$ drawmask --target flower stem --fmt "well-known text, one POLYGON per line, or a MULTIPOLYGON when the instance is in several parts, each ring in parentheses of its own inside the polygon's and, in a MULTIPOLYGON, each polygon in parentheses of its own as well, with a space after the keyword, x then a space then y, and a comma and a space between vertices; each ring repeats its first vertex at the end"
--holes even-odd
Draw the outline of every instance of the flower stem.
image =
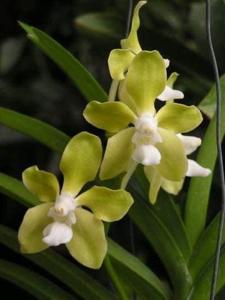
POLYGON ((116 273, 109 257, 110 256, 106 256, 105 261, 104 259, 104 264, 108 274, 110 277, 112 281, 113 285, 115 288, 118 294, 120 300, 129 300, 129 298, 124 290, 123 286, 120 281, 120 280, 117 275, 117 273, 116 273))
POLYGON ((113 80, 111 84, 109 92, 108 101, 115 101, 116 96, 119 84, 119 81, 117 80, 113 80))

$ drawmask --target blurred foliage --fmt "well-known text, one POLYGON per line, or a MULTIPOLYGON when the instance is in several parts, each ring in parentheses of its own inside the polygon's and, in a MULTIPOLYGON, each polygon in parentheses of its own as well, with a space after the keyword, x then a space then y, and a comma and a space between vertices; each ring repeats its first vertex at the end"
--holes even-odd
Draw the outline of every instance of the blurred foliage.
MULTIPOLYGON (((119 40, 125 36, 128 1, 122 0, 95 1, 89 0, 69 0, 64 2, 57 0, 52 0, 45 2, 34 0, 2 0, 0 12, 1 31, 0 36, 0 95, 1 105, 38 118, 51 124, 71 135, 86 129, 94 131, 83 119, 82 112, 86 103, 80 93, 63 73, 38 49, 27 40, 23 31, 18 25, 18 20, 35 26, 48 33, 74 54, 89 70, 107 91, 110 84, 110 79, 107 67, 107 58, 110 50, 119 46, 119 40)), ((146 9, 141 12, 142 26, 140 30, 140 39, 144 49, 158 49, 167 58, 171 60, 171 70, 175 70, 182 75, 178 79, 177 87, 185 92, 185 102, 198 104, 205 97, 213 82, 213 74, 209 56, 208 47, 206 43, 204 1, 176 0, 150 0, 146 9)), ((57 171, 58 156, 32 140, 6 128, 0 127, 0 170, 20 179, 23 168, 38 162, 39 166, 52 171, 57 171)), ((221 74, 225 74, 225 0, 212 0, 213 6, 212 31, 221 74)), ((0 213, 1 223, 17 228, 24 211, 21 207, 9 201, 1 195, 0 213)), ((164 277, 165 271, 153 251, 147 253, 142 236, 135 227, 135 239, 137 255, 141 257, 164 277)), ((129 226, 128 222, 120 223, 113 230, 112 235, 129 249, 129 236, 122 240, 129 226)), ((15 261, 14 255, 3 249, 3 254, 15 261)), ((8 298, 16 291, 8 290, 8 298)), ((18 289, 17 293, 22 296, 22 292, 18 289)), ((5 290, 10 286, 6 283, 5 290)))

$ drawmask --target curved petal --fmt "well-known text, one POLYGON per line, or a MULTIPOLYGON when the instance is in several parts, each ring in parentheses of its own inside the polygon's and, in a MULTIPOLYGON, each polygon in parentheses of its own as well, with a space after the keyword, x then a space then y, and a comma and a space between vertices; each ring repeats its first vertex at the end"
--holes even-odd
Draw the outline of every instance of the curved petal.
POLYGON ((188 155, 194 152, 201 144, 201 139, 197 137, 193 136, 186 136, 181 134, 177 134, 177 137, 181 140, 183 144, 185 149, 186 155, 188 155))
POLYGON ((184 97, 184 96, 183 92, 182 92, 178 90, 176 90, 168 86, 166 86, 163 92, 158 96, 157 95, 157 99, 158 99, 162 101, 171 101, 177 99, 183 99, 184 97))
POLYGON ((52 222, 52 217, 51 219, 48 215, 49 208, 53 206, 53 203, 44 203, 32 208, 28 209, 24 217, 18 233, 18 239, 21 246, 21 251, 25 253, 34 253, 39 252, 49 247, 42 241, 44 228, 50 223, 52 222))
POLYGON ((154 102, 158 95, 162 93, 165 88, 166 84, 166 69, 164 61, 159 52, 155 51, 141 51, 134 59, 131 64, 128 70, 124 84, 127 92, 135 103, 137 108, 138 114, 147 113, 154 113, 154 102))
POLYGON ((54 174, 45 171, 39 170, 37 166, 32 166, 28 168, 22 173, 22 179, 24 184, 29 191, 34 194, 37 195, 40 200, 44 202, 54 202, 56 199, 59 193, 59 186, 58 181, 54 174))
POLYGON ((126 104, 119 102, 108 102, 102 103, 95 101, 91 101, 86 107, 83 114, 86 120, 90 123, 98 128, 114 133, 119 131, 127 127, 130 123, 134 123, 136 118, 135 114, 134 114, 126 104))
POLYGON ((79 196, 76 200, 78 205, 83 205, 89 208, 94 214, 96 218, 105 221, 109 222, 116 221, 122 218, 128 211, 130 207, 133 203, 133 200, 130 194, 124 190, 114 190, 104 187, 94 186, 94 187, 85 192, 79 196))
POLYGON ((161 159, 161 155, 159 151, 156 147, 152 145, 147 145, 143 144, 135 147, 135 149, 132 155, 133 160, 137 162, 146 166, 155 165, 159 164, 161 159))
POLYGON ((124 73, 127 71, 128 67, 132 61, 135 56, 130 50, 122 49, 115 49, 111 51, 108 60, 108 64, 111 77, 115 80, 122 80, 125 78, 124 73))
POLYGON ((166 192, 171 194, 176 195, 179 193, 183 186, 184 180, 178 181, 174 181, 168 180, 164 178, 163 177, 161 184, 162 189, 166 191, 166 192))
POLYGON ((121 40, 121 45, 123 49, 130 49, 136 53, 137 53, 142 50, 141 49, 138 38, 137 33, 138 29, 140 25, 139 11, 142 6, 148 2, 146 1, 139 1, 135 7, 134 10, 131 27, 131 30, 128 37, 125 39, 121 40))
POLYGON ((172 103, 167 103, 169 104, 165 105, 160 109, 156 115, 156 117, 158 121, 158 126, 162 128, 169 129, 177 133, 181 133, 188 132, 194 129, 198 126, 199 126, 203 119, 201 113, 198 108, 192 105, 193 106, 187 106, 182 104, 172 103))
POLYGON ((205 168, 198 164, 196 161, 188 159, 188 169, 186 175, 186 176, 191 177, 206 177, 210 175, 211 174, 211 170, 207 168, 205 168))
POLYGON ((147 178, 150 183, 149 192, 149 199, 151 204, 155 204, 155 203, 157 199, 158 193, 160 189, 161 185, 162 178, 158 171, 153 167, 149 166, 144 168, 144 171, 147 178))
POLYGON ((179 76, 179 74, 175 72, 171 73, 171 74, 167 80, 167 86, 171 87, 172 89, 174 85, 174 84, 179 76))
POLYGON ((162 143, 158 143, 156 146, 161 154, 161 159, 160 164, 155 166, 161 176, 169 180, 178 181, 182 180, 185 176, 187 168, 187 161, 185 151, 183 144, 177 136, 172 132, 168 130, 163 129, 159 129, 159 131, 163 141, 162 143))
POLYGON ((94 215, 90 212, 86 210, 81 208, 76 208, 76 214, 77 222, 73 226, 73 236, 72 240, 68 243, 66 245, 71 255, 79 262, 87 267, 97 269, 101 267, 104 258, 106 254, 107 248, 107 242, 105 237, 104 226, 101 220, 96 219, 94 215))
POLYGON ((100 179, 103 180, 112 178, 122 173, 127 171, 131 157, 133 149, 133 145, 131 140, 135 130, 133 127, 125 129, 114 135, 110 138, 108 140, 106 149, 100 170, 100 179))
POLYGON ((102 152, 102 148, 100 139, 96 136, 87 132, 81 132, 73 137, 69 142, 66 147, 63 153, 60 164, 60 169, 64 176, 64 181, 63 185, 62 192, 69 193, 74 197, 80 190, 88 181, 92 181, 95 178, 101 162, 102 152))

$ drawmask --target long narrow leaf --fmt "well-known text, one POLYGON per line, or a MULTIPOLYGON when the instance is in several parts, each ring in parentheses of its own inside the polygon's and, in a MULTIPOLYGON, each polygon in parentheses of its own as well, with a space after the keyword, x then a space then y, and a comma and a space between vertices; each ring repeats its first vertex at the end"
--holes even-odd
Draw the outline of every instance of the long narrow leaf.
MULTIPOLYGON (((207 214, 208 205, 212 180, 212 175, 205 178, 200 177, 192 178, 190 184, 187 197, 185 211, 185 223, 190 241, 193 246, 198 239, 205 226, 207 214)), ((214 170, 217 157, 216 140, 216 120, 217 119, 213 118, 205 134, 202 145, 199 152, 197 159, 198 163, 204 166, 209 168, 213 171, 214 170)), ((225 101, 223 101, 222 108, 222 115, 224 121, 225 119, 225 101)), ((223 120, 221 123, 223 137, 225 133, 225 123, 223 120)))
POLYGON ((1 107, 0 108, 0 123, 9 128, 14 129, 17 131, 33 138, 45 145, 58 152, 62 152, 69 139, 69 137, 64 133, 50 125, 46 123, 36 119, 14 111, 1 107))
POLYGON ((171 293, 166 285, 162 283, 156 275, 148 268, 135 257, 127 251, 111 240, 109 240, 109 246, 108 253, 112 259, 113 263, 116 264, 116 268, 126 284, 132 289, 130 290, 135 290, 138 296, 141 300, 148 299, 160 300, 163 299, 170 299, 171 293))
POLYGON ((135 201, 134 205, 130 208, 129 214, 134 222, 145 236, 146 238, 153 247, 163 263, 167 270, 169 276, 173 285, 177 299, 186 299, 182 297, 184 297, 189 290, 192 283, 192 279, 188 269, 186 261, 183 255, 171 234, 162 222, 154 212, 153 210, 149 209, 149 205, 136 193, 134 195, 135 201))
POLYGON ((32 295, 33 295, 35 299, 62 300, 69 300, 75 299, 75 297, 64 291, 55 284, 42 276, 16 264, 0 259, 0 277, 9 281, 13 283, 19 287, 27 291, 32 295))
POLYGON ((25 30, 29 39, 35 44, 50 58, 65 72, 74 83, 86 99, 89 101, 97 99, 99 101, 103 101, 107 99, 107 95, 95 79, 81 63, 67 50, 56 41, 52 38, 42 31, 34 27, 28 25, 24 23, 20 22, 21 27, 25 30))
MULTIPOLYGON (((84 299, 103 300, 111 300, 115 299, 112 293, 94 279, 81 270, 74 264, 70 262, 62 256, 58 254, 54 251, 50 249, 45 251, 37 254, 28 255, 24 255, 27 259, 44 269, 73 291, 84 299)), ((5 246, 18 253, 20 252, 16 232, 0 224, 0 243, 4 244, 5 246)))

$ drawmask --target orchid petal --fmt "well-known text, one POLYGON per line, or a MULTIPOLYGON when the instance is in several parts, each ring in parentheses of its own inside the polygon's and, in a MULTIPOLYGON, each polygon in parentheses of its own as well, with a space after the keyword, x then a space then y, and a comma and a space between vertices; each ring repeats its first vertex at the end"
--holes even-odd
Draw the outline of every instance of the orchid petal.
POLYGON ((186 155, 188 155, 194 152, 201 144, 201 139, 197 137, 193 136, 186 136, 181 134, 177 134, 177 137, 181 140, 183 144, 185 149, 186 155))
POLYGON ((183 186, 184 180, 178 181, 174 181, 168 180, 164 178, 162 178, 161 185, 162 189, 166 191, 166 192, 171 194, 176 195, 179 193, 183 186))
POLYGON ((21 251, 24 253, 37 253, 49 247, 42 241, 44 228, 50 223, 52 222, 52 217, 51 219, 48 215, 49 208, 53 206, 53 203, 44 203, 32 208, 28 209, 24 217, 18 233, 18 239, 20 243, 21 247, 21 251))
POLYGON ((115 49, 111 51, 108 60, 108 64, 111 77, 115 80, 122 80, 125 78, 124 74, 127 70, 130 64, 135 56, 130 50, 122 49, 115 49))
POLYGON ((160 189, 161 185, 162 178, 158 171, 153 167, 145 167, 144 170, 145 174, 147 178, 150 183, 149 192, 149 199, 151 204, 155 204, 155 203, 157 199, 158 193, 160 189))
POLYGON ((28 168, 23 172, 22 176, 23 182, 26 187, 29 191, 35 195, 37 195, 40 200, 40 201, 47 202, 54 202, 56 199, 59 193, 59 186, 58 181, 54 174, 45 171, 39 170, 37 166, 33 166, 28 168))
POLYGON ((133 149, 133 145, 131 140, 135 130, 132 126, 129 128, 125 129, 114 135, 108 139, 106 150, 104 156, 100 170, 100 179, 103 180, 112 178, 128 170, 129 165, 133 149))
POLYGON ((143 113, 154 113, 154 102, 158 95, 162 93, 165 88, 166 84, 166 69, 164 61, 159 52, 155 51, 142 51, 134 58, 129 68, 124 82, 126 91, 135 103, 139 116, 143 113))
POLYGON ((84 112, 84 116, 87 121, 96 127, 114 133, 119 131, 127 127, 130 123, 134 123, 136 118, 135 114, 131 111, 127 105, 121 102, 108 102, 102 103, 95 101, 91 101, 87 106, 84 112))
POLYGON ((207 168, 205 168, 198 164, 196 161, 188 159, 188 169, 186 175, 186 176, 191 177, 206 177, 210 175, 211 174, 211 170, 207 168))
POLYGON ((62 192, 69 193, 73 196, 75 196, 87 182, 91 181, 95 178, 101 162, 102 152, 102 148, 100 139, 96 136, 92 134, 85 132, 81 132, 73 137, 69 142, 66 147, 63 153, 60 164, 60 168, 64 176, 64 181, 63 185, 62 192))
POLYGON ((171 74, 167 80, 167 86, 171 88, 173 88, 174 84, 176 81, 179 75, 178 73, 175 72, 171 73, 171 74))
POLYGON ((72 226, 73 232, 73 236, 70 242, 66 246, 73 257, 79 262, 85 266, 90 268, 97 269, 101 267, 104 258, 106 254, 107 248, 107 242, 105 237, 104 226, 101 220, 96 219, 94 215, 90 212, 86 210, 81 208, 76 208, 76 214, 77 222, 72 226))
POLYGON ((161 155, 159 151, 155 146, 151 145, 148 145, 142 144, 136 146, 134 151, 132 155, 133 160, 137 162, 146 166, 155 165, 159 164, 161 159, 161 155))
POLYGON ((159 132, 162 138, 162 143, 158 143, 156 146, 161 154, 161 160, 159 164, 155 166, 155 167, 162 177, 169 180, 178 181, 182 180, 185 176, 187 169, 187 161, 185 151, 183 144, 177 136, 171 131, 160 128, 159 132))
POLYGON ((201 113, 198 108, 192 105, 193 106, 187 106, 182 104, 172 103, 167 103, 167 105, 165 105, 160 109, 156 115, 156 117, 158 121, 158 126, 162 128, 168 129, 173 131, 176 133, 181 133, 188 132, 196 128, 202 121, 202 117, 201 113))
POLYGON ((139 1, 135 7, 134 10, 131 27, 131 30, 127 38, 122 40, 121 41, 121 45, 123 49, 130 49, 136 53, 137 53, 142 50, 141 49, 138 38, 137 33, 138 29, 140 25, 139 11, 142 6, 148 2, 146 1, 139 1))
POLYGON ((76 204, 87 207, 93 212, 96 218, 105 221, 109 222, 116 221, 122 218, 128 211, 133 202, 131 195, 127 192, 123 190, 114 190, 104 187, 95 186, 90 189, 82 194, 76 199, 76 204))
POLYGON ((184 98, 184 96, 183 92, 182 92, 178 90, 173 89, 167 85, 162 93, 158 96, 157 95, 157 99, 161 100, 162 101, 170 101, 176 99, 180 99, 184 98))

